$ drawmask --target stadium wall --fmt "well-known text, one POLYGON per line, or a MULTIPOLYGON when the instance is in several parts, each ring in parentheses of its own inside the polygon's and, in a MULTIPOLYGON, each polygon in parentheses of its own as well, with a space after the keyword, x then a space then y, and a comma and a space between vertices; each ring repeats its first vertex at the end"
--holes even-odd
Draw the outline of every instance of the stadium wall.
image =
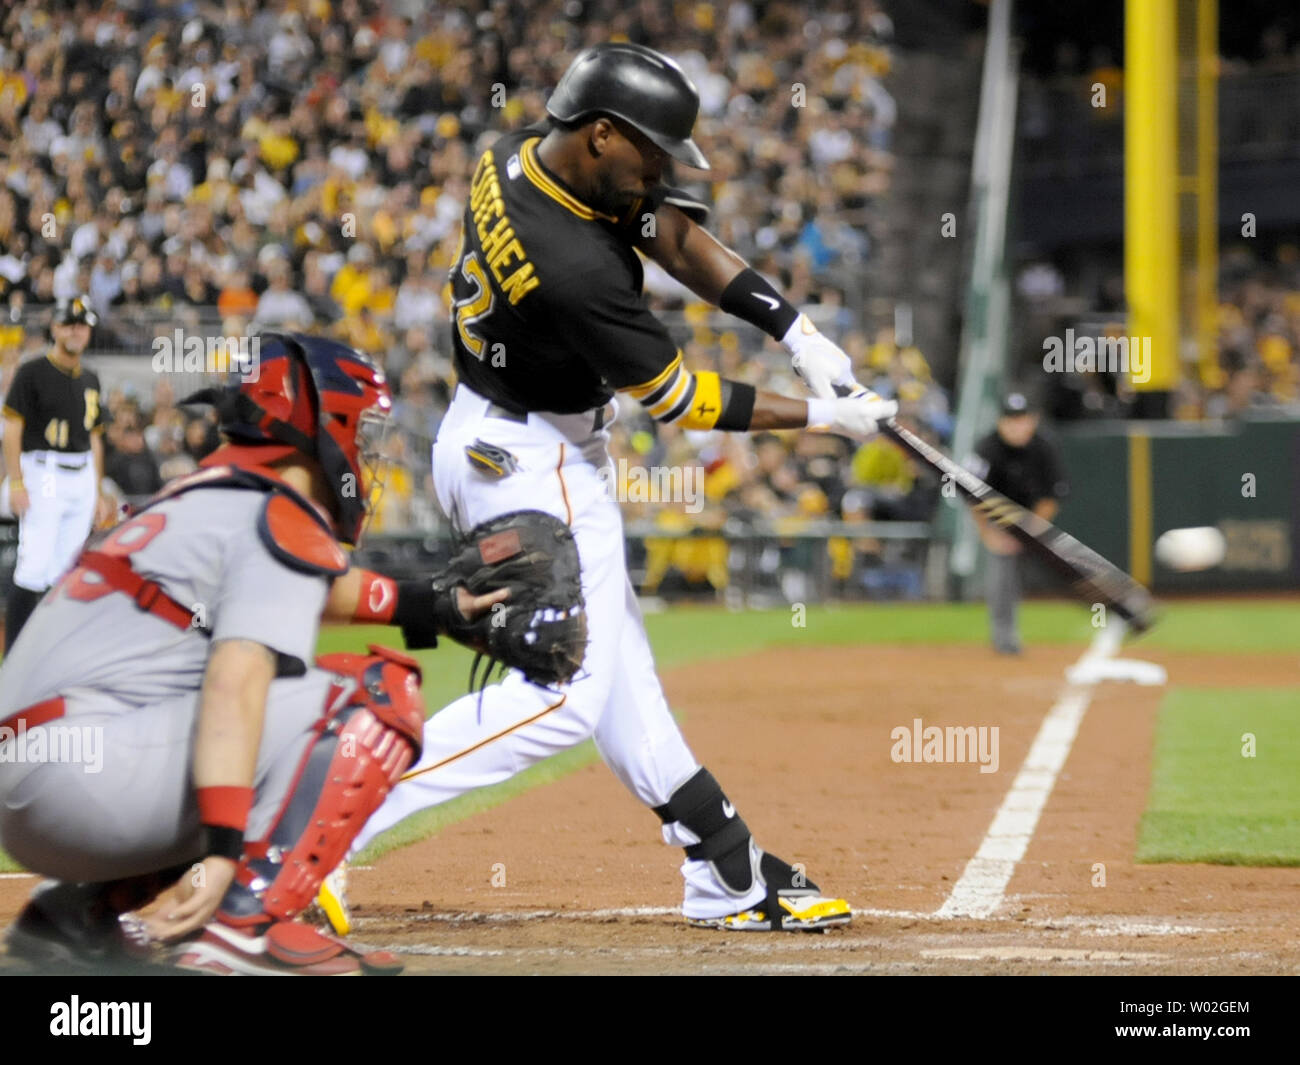
MULTIPOLYGON (((1160 593, 1278 590, 1300 588, 1300 504, 1300 419, 1246 420, 1225 426, 1190 423, 1091 424, 1062 432, 1060 440, 1072 489, 1056 523, 1160 593), (1190 526, 1216 526, 1227 539, 1227 554, 1221 566, 1197 573, 1177 573, 1153 559, 1153 543, 1165 530, 1190 526)), ((1047 589, 1047 580, 1033 583, 1047 589)))

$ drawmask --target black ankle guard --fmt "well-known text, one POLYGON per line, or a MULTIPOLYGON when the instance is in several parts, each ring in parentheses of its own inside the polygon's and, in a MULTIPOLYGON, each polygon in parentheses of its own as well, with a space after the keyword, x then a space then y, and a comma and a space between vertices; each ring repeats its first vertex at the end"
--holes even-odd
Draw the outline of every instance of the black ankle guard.
POLYGON ((711 862, 721 882, 737 895, 743 895, 751 889, 756 873, 750 847, 751 833, 743 819, 738 816, 716 780, 707 769, 703 768, 676 790, 667 803, 653 809, 665 824, 680 822, 700 838, 700 842, 684 848, 687 858, 711 862))

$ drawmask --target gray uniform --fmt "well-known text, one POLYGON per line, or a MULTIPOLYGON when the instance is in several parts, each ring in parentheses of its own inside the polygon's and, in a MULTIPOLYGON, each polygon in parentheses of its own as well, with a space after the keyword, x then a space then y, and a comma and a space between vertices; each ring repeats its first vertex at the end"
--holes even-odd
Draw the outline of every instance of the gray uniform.
POLYGON ((56 695, 66 698, 66 716, 0 743, 0 845, 28 868, 59 879, 101 881, 149 872, 199 857, 199 820, 190 772, 202 677, 213 640, 244 639, 264 644, 279 655, 279 677, 270 687, 255 783, 257 794, 246 837, 263 837, 288 792, 300 760, 315 736, 311 726, 321 717, 332 675, 310 667, 328 583, 325 577, 297 572, 273 556, 260 538, 255 524, 267 496, 258 490, 197 487, 147 510, 114 534, 120 544, 141 543, 129 559, 138 574, 153 579, 211 629, 211 639, 197 628, 184 631, 137 607, 125 593, 98 588, 99 575, 76 569, 36 609, 0 670, 0 720, 56 695))

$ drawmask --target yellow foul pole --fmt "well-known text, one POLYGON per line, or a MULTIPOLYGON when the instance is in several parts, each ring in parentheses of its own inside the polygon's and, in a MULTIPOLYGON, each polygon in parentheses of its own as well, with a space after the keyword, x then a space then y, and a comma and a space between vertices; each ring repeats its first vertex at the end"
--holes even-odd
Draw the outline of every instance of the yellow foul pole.
POLYGON ((1197 154, 1197 264, 1196 299, 1198 358, 1203 372, 1218 365, 1217 333, 1218 211, 1217 178, 1218 156, 1217 104, 1218 54, 1218 0, 1197 0, 1196 60, 1197 154))
POLYGON ((1151 366, 1133 365, 1132 384, 1137 391, 1170 391, 1177 384, 1179 373, 1179 278, 1177 153, 1176 0, 1127 0, 1124 83, 1125 113, 1125 276, 1131 336, 1151 339, 1151 366))

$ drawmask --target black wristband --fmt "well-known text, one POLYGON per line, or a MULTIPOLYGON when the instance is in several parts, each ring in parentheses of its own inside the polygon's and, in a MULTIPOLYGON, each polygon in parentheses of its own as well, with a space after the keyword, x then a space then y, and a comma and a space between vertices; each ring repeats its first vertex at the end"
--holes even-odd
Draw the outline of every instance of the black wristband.
POLYGON ((799 312, 787 301, 755 270, 747 267, 730 282, 722 294, 719 304, 721 309, 762 329, 775 339, 781 340, 798 317, 799 312))
POLYGON ((447 631, 445 625, 439 626, 439 603, 445 603, 454 592, 442 589, 431 579, 422 579, 397 582, 397 599, 393 614, 393 623, 401 628, 406 649, 416 650, 436 647, 438 633, 447 631))
POLYGON ((749 430, 757 395, 757 388, 746 383, 723 379, 721 383, 722 410, 713 427, 718 430, 743 432, 749 430))
POLYGON ((242 830, 227 826, 211 825, 204 824, 202 827, 204 835, 203 857, 214 856, 226 858, 237 862, 241 860, 243 853, 244 834, 242 830))

